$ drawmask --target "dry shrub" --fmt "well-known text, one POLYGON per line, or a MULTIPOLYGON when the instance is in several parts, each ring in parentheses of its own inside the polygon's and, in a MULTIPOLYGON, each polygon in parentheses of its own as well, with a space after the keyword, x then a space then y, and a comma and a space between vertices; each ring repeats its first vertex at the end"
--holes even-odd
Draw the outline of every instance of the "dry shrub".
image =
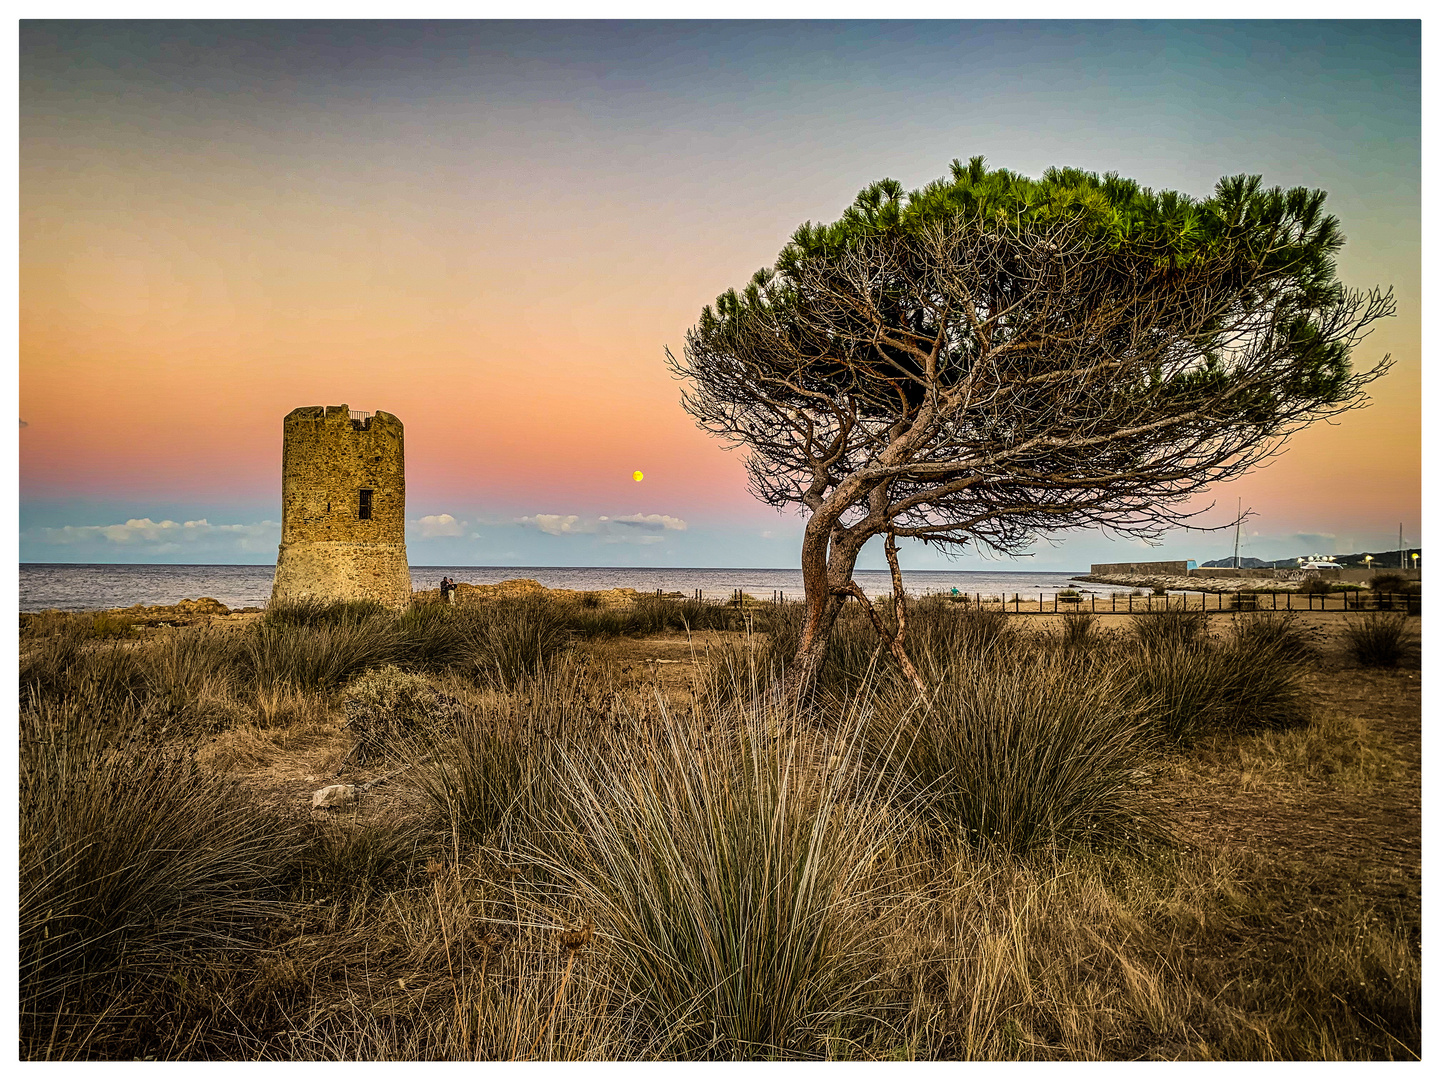
POLYGON ((1093 614, 1088 612, 1067 612, 1062 617, 1061 643, 1069 649, 1083 648, 1094 644, 1098 635, 1095 629, 1099 619, 1093 614))
POLYGON ((1396 667, 1416 656, 1419 649, 1419 637, 1407 622, 1407 617, 1402 613, 1370 613, 1347 621, 1343 634, 1346 652, 1361 665, 1377 667, 1396 667))
POLYGON ((1203 611, 1180 608, 1167 608, 1135 613, 1130 618, 1131 631, 1142 648, 1158 647, 1163 648, 1195 644, 1205 638, 1208 633, 1207 617, 1203 611))
POLYGON ((352 682, 347 689, 342 703, 346 717, 345 726, 356 738, 356 758, 360 761, 396 750, 419 731, 430 728, 442 728, 453 724, 461 712, 460 702, 452 696, 439 692, 425 676, 407 672, 394 665, 387 665, 367 672, 352 682))
POLYGON ((1309 665, 1320 660, 1319 631, 1304 624, 1298 613, 1287 611, 1259 611, 1233 617, 1231 643, 1238 653, 1253 652, 1258 655, 1275 654, 1288 662, 1309 665))

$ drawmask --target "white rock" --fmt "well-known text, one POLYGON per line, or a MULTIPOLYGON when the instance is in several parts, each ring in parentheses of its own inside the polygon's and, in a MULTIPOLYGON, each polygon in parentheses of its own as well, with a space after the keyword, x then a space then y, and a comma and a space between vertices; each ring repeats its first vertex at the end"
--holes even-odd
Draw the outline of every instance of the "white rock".
POLYGON ((326 787, 316 791, 312 795, 312 808, 321 808, 339 805, 349 802, 356 797, 357 791, 355 785, 345 784, 338 784, 326 787))

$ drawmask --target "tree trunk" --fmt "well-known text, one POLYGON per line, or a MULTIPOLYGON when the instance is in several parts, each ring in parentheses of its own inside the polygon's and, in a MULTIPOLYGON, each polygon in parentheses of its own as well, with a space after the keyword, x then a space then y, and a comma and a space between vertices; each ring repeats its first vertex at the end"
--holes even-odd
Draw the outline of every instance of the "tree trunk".
POLYGON ((885 544, 885 554, 891 571, 896 623, 896 633, 888 640, 892 655, 922 698, 927 698, 929 688, 909 657, 904 647, 907 628, 907 601, 902 578, 894 532, 887 532, 885 544))
POLYGON ((807 708, 811 704, 828 649, 832 630, 845 600, 860 547, 847 538, 832 538, 830 529, 813 517, 807 525, 801 554, 806 610, 797 652, 784 680, 782 695, 785 706, 792 710, 807 708))

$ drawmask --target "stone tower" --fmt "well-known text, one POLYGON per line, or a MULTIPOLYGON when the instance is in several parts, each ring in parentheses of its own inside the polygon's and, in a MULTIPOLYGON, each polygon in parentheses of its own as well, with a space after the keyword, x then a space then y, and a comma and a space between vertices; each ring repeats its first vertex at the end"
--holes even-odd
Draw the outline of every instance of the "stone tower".
POLYGON ((282 465, 282 529, 271 603, 308 598, 327 600, 374 600, 396 608, 410 601, 411 585, 405 545, 405 493, 403 424, 392 414, 351 412, 347 405, 299 407, 285 416, 282 465))

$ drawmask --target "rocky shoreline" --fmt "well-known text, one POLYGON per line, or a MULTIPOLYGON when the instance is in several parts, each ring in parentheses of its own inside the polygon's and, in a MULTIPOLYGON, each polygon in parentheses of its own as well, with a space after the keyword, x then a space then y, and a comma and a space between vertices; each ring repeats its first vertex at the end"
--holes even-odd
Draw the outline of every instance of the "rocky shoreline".
MULTIPOLYGON (((1083 575, 1072 577, 1072 581, 1117 585, 1126 585, 1149 591, 1159 588, 1173 592, 1198 592, 1214 594, 1229 594, 1239 592, 1299 592, 1300 581, 1266 577, 1244 578, 1239 577, 1213 578, 1202 578, 1174 575, 1132 574, 1109 574, 1105 575, 1083 575)), ((1336 582, 1337 589, 1346 587, 1336 582)))

